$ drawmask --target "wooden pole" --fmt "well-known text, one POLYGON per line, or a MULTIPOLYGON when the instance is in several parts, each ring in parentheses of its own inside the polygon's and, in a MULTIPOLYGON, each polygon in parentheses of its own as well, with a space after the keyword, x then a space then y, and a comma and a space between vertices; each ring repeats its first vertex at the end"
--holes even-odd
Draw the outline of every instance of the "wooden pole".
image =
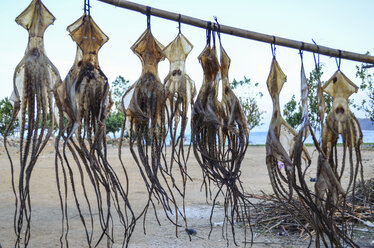
MULTIPOLYGON (((220 32, 231 35, 249 39, 296 49, 306 51, 317 53, 333 57, 374 64, 374 57, 368 55, 355 53, 313 44, 289 39, 265 34, 255 32, 224 25, 220 24, 220 32)), ((208 25, 208 21, 203 20, 188 16, 155 8, 150 8, 150 13, 151 15, 171 20, 206 29, 208 25)), ((135 3, 125 0, 99 0, 99 1, 123 8, 124 8, 147 14, 147 6, 135 3)), ((212 30, 218 31, 218 25, 214 23, 211 23, 212 30)))

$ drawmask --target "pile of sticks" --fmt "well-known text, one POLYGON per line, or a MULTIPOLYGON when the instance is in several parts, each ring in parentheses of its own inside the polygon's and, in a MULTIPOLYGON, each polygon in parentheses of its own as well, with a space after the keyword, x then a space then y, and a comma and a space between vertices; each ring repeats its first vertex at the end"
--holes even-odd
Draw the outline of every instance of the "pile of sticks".
POLYGON ((354 195, 352 194, 348 196, 348 198, 350 202, 354 201, 356 204, 365 205, 369 204, 369 205, 373 206, 374 204, 374 178, 370 178, 372 179, 367 179, 363 185, 361 181, 359 181, 357 186, 356 187, 356 191, 354 195))
MULTIPOLYGON (((270 195, 262 192, 262 195, 258 194, 251 194, 250 197, 253 198, 253 202, 254 210, 251 211, 251 226, 255 227, 260 234, 275 233, 281 236, 292 236, 298 238, 299 240, 306 241, 313 237, 315 233, 313 229, 302 216, 294 217, 284 206, 274 195, 270 195), (297 218, 300 221, 296 221, 297 218)), ((351 227, 353 231, 355 230, 354 226, 364 226, 367 228, 373 228, 374 232, 374 209, 367 204, 363 205, 357 203, 353 204, 347 202, 345 208, 344 206, 345 211, 339 211, 334 215, 335 220, 343 225, 343 223, 351 227)), ((296 210, 294 214, 297 214, 296 210)))

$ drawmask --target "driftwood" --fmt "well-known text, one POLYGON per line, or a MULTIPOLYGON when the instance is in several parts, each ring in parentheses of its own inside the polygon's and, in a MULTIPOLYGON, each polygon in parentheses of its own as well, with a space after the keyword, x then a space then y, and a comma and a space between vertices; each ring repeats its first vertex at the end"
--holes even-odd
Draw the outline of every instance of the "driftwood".
MULTIPOLYGON (((251 211, 251 225, 262 234, 271 232, 271 233, 283 236, 291 236, 298 239, 298 241, 305 241, 309 240, 316 235, 316 231, 310 223, 298 212, 294 212, 298 217, 296 218, 290 214, 288 209, 284 208, 284 204, 274 195, 265 194, 263 191, 262 194, 251 194, 250 197, 260 201, 254 204, 254 210, 251 211)), ((347 203, 346 207, 347 211, 345 213, 341 212, 337 212, 331 217, 340 225, 345 225, 349 222, 349 225, 358 224, 364 225, 369 227, 373 227, 374 213, 370 207, 366 205, 352 205, 351 203, 347 203)), ((308 245, 308 243, 303 243, 303 245, 308 245)), ((300 201, 299 204, 303 204, 300 201)))
POLYGON ((106 236, 108 248, 114 242, 113 231, 113 205, 124 229, 122 245, 127 246, 135 225, 135 218, 127 198, 128 180, 125 168, 126 182, 120 182, 116 173, 107 160, 105 119, 113 103, 110 97, 108 80, 98 65, 98 52, 102 45, 107 42, 108 38, 93 21, 92 16, 85 14, 67 28, 72 38, 77 44, 77 52, 74 64, 63 82, 55 90, 56 103, 59 108, 60 128, 55 144, 56 154, 55 164, 56 168, 56 178, 60 199, 62 214, 62 234, 60 240, 61 246, 68 245, 69 223, 67 205, 68 184, 69 179, 78 212, 85 231, 88 246, 97 246, 106 236), (90 185, 94 190, 97 200, 92 204, 88 197, 84 179, 89 178, 90 185), (74 181, 75 171, 66 153, 66 149, 70 150, 80 177, 79 183, 74 181), (101 230, 97 238, 95 234, 93 212, 97 208, 101 230), (89 217, 85 217, 82 210, 82 205, 88 207, 89 217), (83 193, 83 197, 78 194, 79 185, 83 193), (61 139, 63 142, 62 149, 60 145, 61 139))
POLYGON ((30 239, 31 217, 31 209, 30 182, 31 176, 39 155, 47 143, 52 134, 55 124, 54 120, 55 114, 53 100, 53 89, 55 85, 61 81, 58 71, 45 54, 43 37, 45 29, 54 22, 55 18, 43 4, 40 0, 33 0, 29 6, 16 18, 16 22, 27 30, 29 34, 28 45, 24 56, 20 63, 16 67, 13 80, 13 92, 10 99, 13 104, 14 110, 10 123, 5 132, 4 137, 4 144, 11 164, 12 180, 12 187, 16 199, 15 204, 14 229, 17 237, 15 247, 19 247, 22 241, 24 246, 27 246, 30 239), (13 159, 10 155, 7 144, 7 138, 10 129, 17 117, 18 117, 20 125, 19 170, 18 180, 14 180, 14 166, 13 159))

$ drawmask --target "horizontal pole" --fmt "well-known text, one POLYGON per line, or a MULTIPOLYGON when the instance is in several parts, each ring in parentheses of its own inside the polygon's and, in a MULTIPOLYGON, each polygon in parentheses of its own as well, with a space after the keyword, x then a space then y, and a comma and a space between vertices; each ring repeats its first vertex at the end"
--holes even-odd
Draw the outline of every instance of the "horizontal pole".
MULTIPOLYGON (((364 54, 360 54, 313 44, 280 37, 264 34, 242 29, 220 24, 220 32, 223 33, 248 39, 254 40, 286 47, 317 53, 329 56, 372 64, 374 64, 374 57, 364 54)), ((206 29, 209 22, 204 20, 180 14, 155 8, 150 8, 150 15, 159 17, 194 26, 206 29)), ((147 13, 147 6, 124 0, 99 0, 99 1, 116 6, 136 11, 145 14, 147 13)), ((218 31, 218 25, 212 22, 212 30, 218 31)))

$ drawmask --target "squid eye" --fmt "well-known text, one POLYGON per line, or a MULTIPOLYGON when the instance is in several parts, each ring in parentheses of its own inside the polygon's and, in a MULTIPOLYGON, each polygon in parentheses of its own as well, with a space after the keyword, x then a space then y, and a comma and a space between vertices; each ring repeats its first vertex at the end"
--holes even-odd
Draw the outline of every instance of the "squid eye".
POLYGON ((173 76, 179 75, 180 76, 182 72, 180 71, 182 70, 177 69, 179 70, 174 70, 172 73, 173 76))
POLYGON ((225 90, 225 94, 228 94, 229 92, 229 87, 226 87, 225 90))
POLYGON ((336 108, 335 113, 338 114, 344 114, 345 110, 343 109, 345 108, 340 107, 336 108))

